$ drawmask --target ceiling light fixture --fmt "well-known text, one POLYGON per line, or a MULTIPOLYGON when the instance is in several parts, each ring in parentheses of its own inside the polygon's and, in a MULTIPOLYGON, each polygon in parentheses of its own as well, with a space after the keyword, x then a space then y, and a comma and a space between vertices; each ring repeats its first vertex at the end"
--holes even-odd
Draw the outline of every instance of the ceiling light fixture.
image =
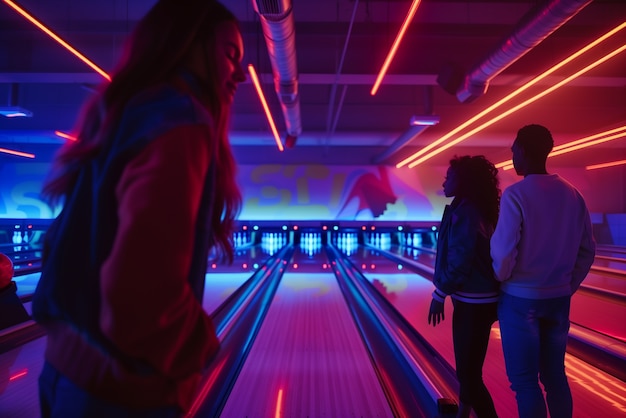
POLYGON ((53 32, 30 14, 11 0, 2 0, 8 5, 45 33, 81 60, 98 73, 103 76, 106 80, 111 81, 111 77, 107 73, 86 57, 53 32))
POLYGON ((613 36, 622 30, 626 28, 626 22, 624 22, 585 46, 519 88, 482 111, 443 136, 400 162, 395 167, 400 168, 424 154, 462 130, 520 94, 567 64, 613 36))
POLYGON ((387 71, 390 64, 393 59, 401 41, 405 33, 415 14, 421 0, 413 0, 410 8, 391 48, 375 81, 370 93, 372 96, 375 95, 387 71))
POLYGON ((440 117, 436 115, 425 115, 421 116, 413 116, 410 121, 410 125, 413 126, 432 126, 437 125, 440 121, 440 117))
POLYGON ((410 127, 403 133, 382 153, 371 160, 375 164, 380 164, 406 145, 415 139, 430 126, 433 126, 439 123, 439 116, 431 115, 424 116, 413 116, 410 121, 410 127))
POLYGON ((34 154, 26 153, 18 151, 2 148, 0 148, 0 153, 3 153, 22 157, 34 159, 35 155, 34 154))
POLYGON ((587 166, 584 168, 587 170, 591 170, 610 167, 622 165, 626 164, 626 159, 622 160, 621 160, 610 162, 593 165, 587 166))
POLYGON ((260 82, 255 69, 253 65, 249 63, 248 68, 249 73, 258 95, 264 110, 271 129, 273 133, 279 151, 283 151, 284 149, 270 110, 264 95, 261 87, 260 82))
POLYGON ((456 139, 423 156, 417 160, 410 163, 408 166, 412 168, 453 146, 461 142, 476 133, 506 117, 520 109, 525 107, 530 104, 554 91, 578 77, 626 50, 626 44, 618 48, 573 74, 551 87, 545 90, 517 105, 501 113, 497 116, 468 132, 456 139))
POLYGON ((19 117, 30 117, 33 115, 31 111, 25 109, 18 106, 5 106, 0 108, 0 115, 8 118, 19 117))
POLYGON ((19 92, 19 84, 15 83, 12 83, 9 88, 9 90, 7 106, 0 106, 0 115, 8 118, 21 117, 32 117, 33 113, 29 110, 18 106, 19 98, 18 100, 19 92))

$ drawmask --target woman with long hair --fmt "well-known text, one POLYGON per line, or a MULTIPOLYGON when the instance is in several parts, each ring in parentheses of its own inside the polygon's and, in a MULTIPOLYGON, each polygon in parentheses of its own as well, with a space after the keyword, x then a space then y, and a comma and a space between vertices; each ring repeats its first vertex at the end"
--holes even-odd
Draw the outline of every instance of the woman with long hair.
POLYGON ((490 255, 490 240, 497 222, 501 192, 495 166, 483 156, 462 156, 451 159, 443 186, 445 197, 455 197, 445 208, 439 231, 434 277, 435 288, 427 321, 435 326, 444 318, 444 303, 446 296, 450 295, 454 306, 452 324, 456 371, 460 386, 458 417, 469 417, 472 409, 479 418, 497 416, 492 398, 482 379, 482 371, 488 345, 491 327, 497 319, 497 309, 499 285, 495 278, 490 255))
POLYGON ((136 26, 126 44, 124 53, 112 77, 86 105, 76 127, 77 141, 68 143, 58 154, 43 192, 51 202, 62 202, 63 209, 46 234, 42 273, 33 301, 33 317, 48 331, 45 364, 39 381, 42 417, 105 416, 171 417, 180 415, 189 407, 202 372, 220 347, 213 323, 201 306, 209 250, 223 259, 233 261, 232 229, 241 205, 241 196, 235 180, 236 169, 227 134, 231 104, 238 84, 246 79, 242 68, 243 44, 236 16, 216 0, 159 0, 136 26))

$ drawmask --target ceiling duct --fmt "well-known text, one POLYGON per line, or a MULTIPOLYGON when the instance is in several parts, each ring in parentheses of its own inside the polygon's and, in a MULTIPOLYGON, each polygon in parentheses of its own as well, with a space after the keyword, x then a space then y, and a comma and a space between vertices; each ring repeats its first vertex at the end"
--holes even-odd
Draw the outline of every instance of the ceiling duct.
POLYGON ((467 72, 456 92, 457 99, 461 102, 470 102, 484 94, 487 90, 490 81, 505 69, 541 42, 591 2, 593 0, 549 0, 538 5, 529 11, 516 26, 510 35, 501 41, 493 51, 483 60, 474 66, 472 70, 467 72))
POLYGON ((300 110, 300 105, 298 89, 298 75, 295 44, 295 25, 293 16, 291 0, 252 0, 255 10, 259 15, 271 63, 275 88, 285 120, 287 133, 286 146, 293 146, 296 139, 302 132, 300 110))

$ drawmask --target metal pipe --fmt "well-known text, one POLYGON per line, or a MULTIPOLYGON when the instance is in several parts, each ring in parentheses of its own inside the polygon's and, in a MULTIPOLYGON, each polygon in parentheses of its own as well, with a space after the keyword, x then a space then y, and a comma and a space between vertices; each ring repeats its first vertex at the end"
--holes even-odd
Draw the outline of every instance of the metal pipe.
POLYGON ((461 103, 470 102, 481 96, 487 91, 489 82, 504 70, 528 52, 588 5, 593 0, 550 0, 531 9, 514 28, 511 34, 504 39, 482 60, 467 72, 461 84, 456 93, 457 98, 461 103))

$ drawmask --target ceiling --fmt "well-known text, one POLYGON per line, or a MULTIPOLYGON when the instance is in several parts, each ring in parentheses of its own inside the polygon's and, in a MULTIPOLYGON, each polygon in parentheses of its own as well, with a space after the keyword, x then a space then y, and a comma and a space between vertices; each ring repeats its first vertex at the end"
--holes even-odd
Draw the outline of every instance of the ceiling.
MULTIPOLYGON (((240 164, 280 163, 289 164, 395 164, 437 139, 585 45, 626 20, 626 3, 622 0, 595 0, 584 6, 572 18, 545 29, 546 3, 553 7, 584 1, 468 1, 422 0, 383 82, 375 96, 369 94, 387 53, 412 2, 406 0, 292 0, 295 26, 295 52, 298 77, 299 118, 302 128, 293 147, 278 151, 254 87, 249 81, 240 86, 235 99, 231 140, 240 164), (463 102, 457 98, 458 77, 475 68, 485 68, 485 58, 511 46, 505 40, 522 43, 541 34, 538 44, 496 65, 485 93, 463 102), (406 134, 412 117, 435 116, 440 122, 423 130, 417 137, 409 141, 406 134)), ((0 107, 4 98, 32 111, 32 118, 0 118, 0 147, 36 153, 38 159, 48 159, 63 140, 53 135, 54 130, 70 131, 80 106, 103 78, 0 0, 0 107)), ((454 154, 483 154, 496 163, 511 157, 509 149, 518 128, 529 123, 542 123, 552 131, 557 145, 626 124, 626 51, 588 72, 431 159, 424 164, 445 164, 454 154)), ((155 0, 16 0, 24 8, 107 72, 115 66, 124 37, 155 0)), ((286 124, 272 81, 272 67, 261 23, 252 0, 224 1, 240 19, 246 49, 243 63, 255 65, 284 143, 286 124)), ((552 165, 581 166, 626 158, 625 138, 550 159, 552 165)), ((543 92, 591 61, 586 55, 531 88, 527 94, 543 92)), ((602 54, 626 43, 626 29, 598 48, 602 54)), ((518 97, 516 104, 530 96, 518 97)))

